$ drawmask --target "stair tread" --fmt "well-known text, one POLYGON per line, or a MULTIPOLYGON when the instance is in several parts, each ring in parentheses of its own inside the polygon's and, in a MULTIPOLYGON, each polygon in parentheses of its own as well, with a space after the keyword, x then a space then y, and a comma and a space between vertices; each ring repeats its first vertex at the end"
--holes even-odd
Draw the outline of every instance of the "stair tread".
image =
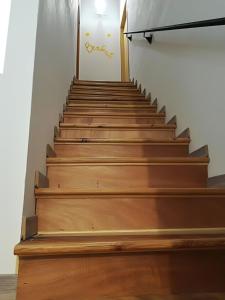
POLYGON ((143 129, 176 129, 176 124, 123 124, 125 125, 121 124, 92 124, 88 125, 76 123, 60 123, 60 127, 63 128, 94 128, 99 129, 103 128, 108 129, 112 128, 125 129, 134 129, 138 128, 143 129))
POLYGON ((114 139, 92 138, 63 138, 57 137, 56 139, 55 137, 55 142, 63 142, 82 143, 94 143, 92 142, 99 143, 128 143, 126 144, 135 143, 140 143, 157 144, 161 143, 170 144, 177 144, 190 143, 190 139, 186 138, 180 138, 170 139, 172 138, 164 139, 140 139, 142 138, 136 139, 114 139))
MULTIPOLYGON (((102 116, 107 117, 107 116, 116 118, 121 117, 134 117, 138 118, 155 117, 165 117, 165 113, 151 113, 145 114, 147 113, 142 113, 137 115, 134 113, 119 113, 115 115, 116 114, 108 113, 103 114, 96 112, 98 113, 88 113, 88 117, 90 117, 94 116, 94 117, 98 116, 102 116)), ((64 116, 71 116, 69 115, 75 116, 73 115, 81 116, 85 115, 84 113, 73 111, 66 111, 65 113, 64 111, 64 116)))
POLYGON ((36 256, 40 255, 49 256, 59 255, 86 254, 108 253, 139 252, 171 251, 195 250, 220 249, 225 249, 225 236, 222 234, 210 234, 178 235, 165 236, 161 235, 134 235, 130 234, 130 235, 90 236, 37 236, 32 239, 19 243, 15 249, 15 254, 21 256, 36 256))
POLYGON ((93 163, 123 163, 127 164, 132 163, 180 163, 199 163, 208 164, 209 162, 209 158, 207 157, 195 157, 189 156, 187 157, 134 157, 101 157, 68 157, 53 157, 47 158, 47 164, 56 163, 93 163))
POLYGON ((200 196, 204 195, 208 196, 209 195, 220 195, 225 196, 225 188, 216 187, 212 188, 207 186, 206 188, 145 188, 113 189, 102 189, 104 188, 98 189, 90 189, 84 188, 86 189, 66 188, 41 188, 35 189, 36 196, 41 195, 120 195, 122 196, 127 195, 131 196, 142 195, 168 195, 175 196, 179 195, 183 196, 194 195, 200 195, 200 196))
POLYGON ((151 109, 155 108, 156 110, 157 106, 156 105, 144 104, 117 104, 119 103, 111 104, 103 104, 105 103, 99 104, 86 104, 74 103, 70 103, 66 106, 69 107, 80 107, 84 108, 88 107, 93 108, 127 108, 142 109, 147 108, 151 109))

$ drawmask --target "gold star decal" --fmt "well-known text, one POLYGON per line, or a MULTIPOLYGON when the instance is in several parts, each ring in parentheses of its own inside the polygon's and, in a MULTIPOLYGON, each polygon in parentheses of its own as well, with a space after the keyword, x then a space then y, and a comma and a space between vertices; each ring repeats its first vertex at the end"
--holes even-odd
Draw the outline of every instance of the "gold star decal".
POLYGON ((91 35, 90 32, 87 32, 86 31, 85 36, 89 37, 91 35))

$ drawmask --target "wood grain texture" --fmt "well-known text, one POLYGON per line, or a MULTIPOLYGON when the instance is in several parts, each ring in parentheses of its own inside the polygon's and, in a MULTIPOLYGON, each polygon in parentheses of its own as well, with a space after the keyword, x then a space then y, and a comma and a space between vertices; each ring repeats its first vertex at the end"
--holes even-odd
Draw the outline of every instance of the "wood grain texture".
POLYGON ((123 127, 115 128, 109 126, 101 128, 94 128, 96 127, 91 128, 85 127, 72 128, 66 127, 61 127, 61 131, 60 138, 93 138, 108 139, 112 138, 119 139, 136 139, 140 138, 163 139, 175 139, 175 128, 157 128, 152 127, 144 128, 138 127, 140 128, 123 127))
POLYGON ((67 103, 69 104, 84 105, 82 104, 91 105, 99 105, 104 103, 104 105, 110 105, 115 104, 115 100, 117 105, 136 105, 141 107, 141 105, 147 105, 150 103, 144 99, 142 100, 138 100, 135 98, 134 100, 130 99, 125 99, 121 98, 117 99, 107 100, 103 98, 99 98, 93 99, 89 97, 82 98, 78 98, 72 99, 69 97, 67 103))
POLYGON ((66 157, 74 157, 72 156, 81 157, 137 157, 166 156, 171 157, 176 156, 180 157, 188 155, 188 151, 189 145, 186 143, 166 143, 162 144, 152 143, 68 143, 64 142, 62 143, 55 143, 55 151, 57 156, 66 157))
POLYGON ((126 235, 117 234, 113 235, 112 234, 108 235, 104 234, 100 235, 91 234, 82 236, 47 236, 38 236, 30 240, 22 242, 15 247, 15 254, 17 255, 29 257, 34 256, 44 256, 73 255, 99 254, 106 253, 104 254, 121 253, 145 253, 183 251, 191 251, 195 250, 202 251, 202 249, 207 250, 221 250, 225 256, 225 248, 225 239, 224 234, 204 235, 164 235, 153 235, 149 234, 141 235, 141 230, 139 236, 137 233, 126 235))
POLYGON ((114 124, 124 124, 125 126, 128 124, 164 124, 165 122, 165 116, 162 114, 158 114, 147 116, 138 116, 140 117, 134 116, 107 116, 99 115, 101 116, 92 115, 84 116, 77 114, 78 115, 72 114, 67 114, 64 114, 64 122, 67 123, 73 123, 90 125, 93 124, 105 125, 114 124))
POLYGON ((37 213, 39 217, 39 221, 38 232, 61 232, 90 231, 94 232, 104 230, 131 230, 175 228, 208 228, 225 227, 225 220, 224 216, 225 204, 225 194, 223 197, 214 195, 212 196, 179 196, 175 195, 159 196, 151 196, 119 195, 109 196, 100 194, 87 196, 75 195, 68 196, 63 195, 45 196, 37 196, 37 213), (204 211, 201 207, 205 207, 204 211))
POLYGON ((79 187, 84 189, 89 188, 113 188, 118 189, 123 187, 132 188, 134 185, 139 188, 154 187, 166 187, 170 188, 175 187, 206 187, 207 183, 207 166, 203 165, 184 165, 180 164, 172 165, 153 165, 145 163, 141 164, 117 164, 113 163, 109 164, 105 163, 101 164, 76 163, 71 165, 48 165, 48 176, 50 184, 50 187, 67 188, 65 187, 75 188, 79 187))
POLYGON ((186 129, 176 138, 176 116, 165 125, 166 110, 165 106, 158 112, 158 100, 151 101, 151 93, 146 98, 146 90, 137 82, 80 81, 73 79, 59 124, 54 130, 55 148, 47 148, 47 177, 37 173, 35 184, 36 210, 39 219, 37 235, 17 245, 14 253, 20 257, 19 280, 17 295, 17 300, 138 300, 156 299, 151 296, 166 299, 178 295, 183 299, 191 300, 190 296, 209 295, 208 300, 220 293, 225 295, 225 217, 225 193, 223 177, 208 180, 208 170, 209 156, 207 147, 202 147, 189 155, 190 130, 186 129), (219 188, 213 188, 216 183, 219 188))
POLYGON ((60 300, 68 299, 91 300, 100 299, 106 297, 127 297, 139 295, 147 295, 150 293, 158 295, 163 295, 180 294, 225 292, 224 280, 225 270, 225 257, 224 252, 218 251, 189 251, 183 251, 179 253, 171 252, 144 254, 102 255, 72 257, 61 257, 26 259, 21 258, 20 263, 20 274, 19 278, 17 300, 45 300, 49 299, 60 300))
POLYGON ((72 105, 74 104, 69 104, 67 107, 66 111, 73 111, 81 113, 90 114, 96 113, 101 114, 109 114, 128 113, 137 115, 139 114, 144 115, 142 114, 156 113, 157 109, 155 106, 151 107, 137 107, 139 108, 122 106, 106 107, 94 107, 86 106, 88 107, 76 106, 72 105))

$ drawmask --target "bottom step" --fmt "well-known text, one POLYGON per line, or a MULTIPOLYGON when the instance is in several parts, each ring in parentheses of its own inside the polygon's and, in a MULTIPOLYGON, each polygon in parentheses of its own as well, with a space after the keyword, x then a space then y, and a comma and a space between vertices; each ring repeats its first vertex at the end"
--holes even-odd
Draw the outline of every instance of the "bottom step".
POLYGON ((20 267, 17 300, 54 300, 71 300, 75 299, 84 300, 119 299, 123 297, 137 297, 142 294, 142 299, 146 299, 147 295, 159 295, 163 296, 176 294, 213 293, 225 293, 224 281, 225 275, 225 237, 220 235, 190 236, 132 236, 90 237, 40 237, 18 244, 14 253, 20 256, 20 267))

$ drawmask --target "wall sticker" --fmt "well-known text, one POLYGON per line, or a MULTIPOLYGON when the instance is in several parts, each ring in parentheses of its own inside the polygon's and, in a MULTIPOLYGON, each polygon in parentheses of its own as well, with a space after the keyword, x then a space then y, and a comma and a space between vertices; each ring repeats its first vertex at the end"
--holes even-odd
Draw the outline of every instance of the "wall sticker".
POLYGON ((94 45, 90 43, 88 41, 85 43, 85 47, 88 53, 90 54, 94 52, 100 52, 107 56, 107 57, 111 59, 112 57, 113 59, 114 53, 107 49, 108 48, 104 45, 98 46, 99 45, 94 45))

